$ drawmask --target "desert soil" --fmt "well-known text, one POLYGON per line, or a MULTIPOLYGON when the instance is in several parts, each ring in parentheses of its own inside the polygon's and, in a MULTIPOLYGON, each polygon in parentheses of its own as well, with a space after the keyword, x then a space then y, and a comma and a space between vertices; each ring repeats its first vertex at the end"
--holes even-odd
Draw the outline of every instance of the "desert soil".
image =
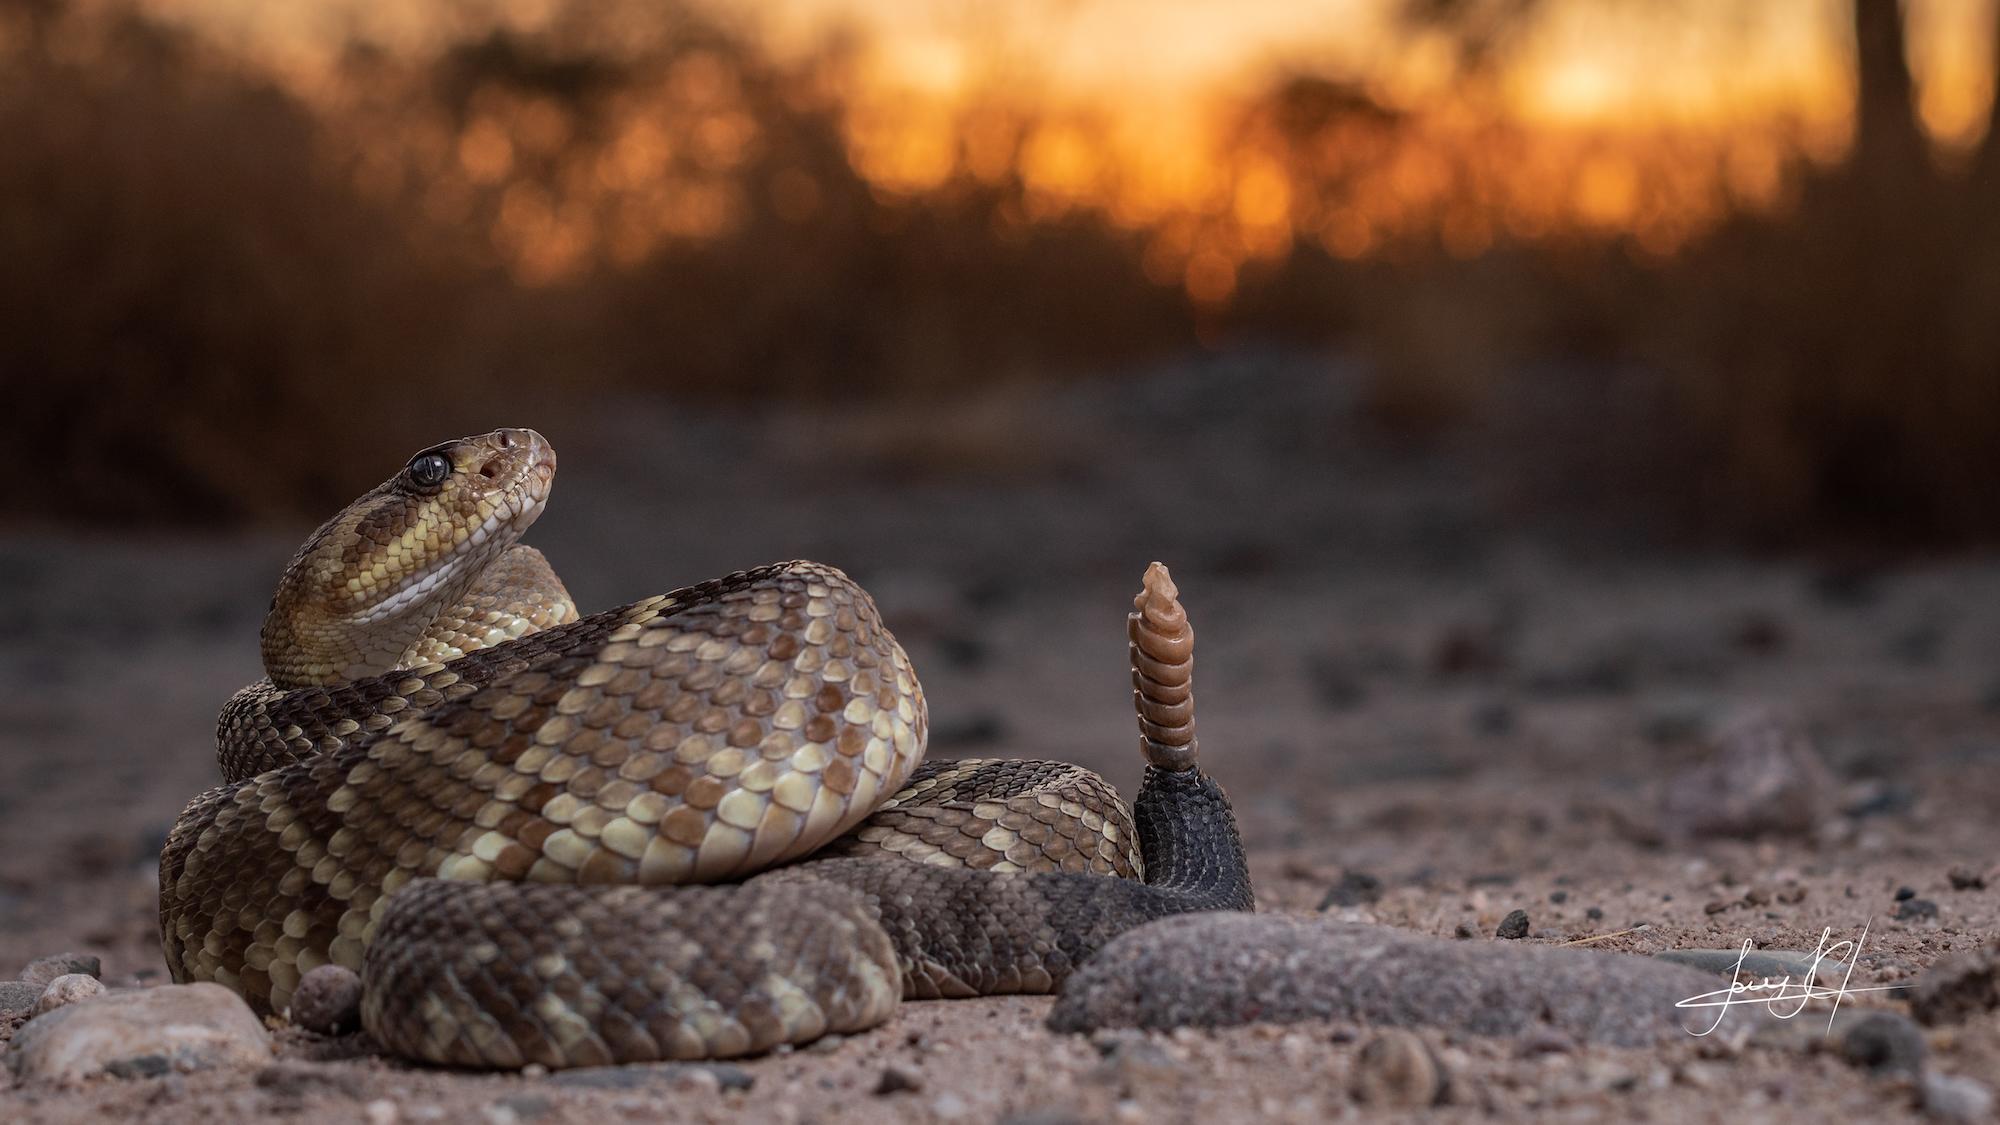
MULTIPOLYGON (((1381 889, 1326 908, 1339 916, 1483 942, 1517 908, 1539 944, 1617 933, 1597 946, 1640 954, 1741 944, 1798 949, 1868 933, 1853 984, 1903 984, 1941 956, 2000 936, 2000 556, 1868 565, 1652 547, 1605 533, 1517 526, 1503 476, 1465 452, 1418 458, 1376 445, 1354 418, 1345 373, 1316 364, 1220 363, 1079 389, 1012 393, 949 409, 743 415, 615 404, 547 430, 563 461, 550 511, 532 533, 588 610, 764 561, 804 555, 845 567, 868 587, 915 660, 932 702, 933 756, 1054 756, 1097 768, 1130 793, 1140 772, 1125 675, 1123 616, 1148 560, 1172 566, 1195 626, 1203 759, 1233 795, 1262 910, 1312 914, 1342 881, 1381 889), (1665 843, 1657 810, 1663 780, 1697 760, 1716 725, 1747 704, 1789 707, 1839 780, 1841 808, 1802 836, 1665 843), (1954 888, 1952 868, 1985 874, 1986 887, 1954 888), (1931 917, 1901 907, 1901 889, 1937 907, 1931 917)), ((279 1031, 280 1067, 104 1081, 65 1091, 11 1085, 0 1069, 0 1119, 177 1121, 308 1116, 316 1120, 536 1122, 648 1119, 811 1121, 1320 1120, 1373 1113, 1349 1091, 1363 1029, 1328 1024, 1175 1033, 1138 1052, 1045 1031, 1046 998, 908 1004, 883 1028, 734 1065, 577 1084, 551 1076, 424 1071, 368 1055, 365 1042, 279 1031)), ((22 527, 0 536, 0 980, 37 956, 70 949, 100 955, 111 986, 164 984, 154 913, 159 844, 184 802, 216 781, 209 737, 220 702, 257 675, 255 633, 276 573, 307 527, 221 537, 121 537, 22 527)), ((1793 1040, 1744 1044, 1722 1035, 1633 1051, 1424 1031, 1451 1073, 1448 1118, 1887 1121, 1923 1115, 1909 1079, 1872 1076, 1847 1064, 1806 1014, 1793 1040)), ((2000 1015, 1928 1032, 1935 1071, 2000 1079, 2000 1015)), ((1848 1001, 1897 1008, 1893 992, 1848 1001)))

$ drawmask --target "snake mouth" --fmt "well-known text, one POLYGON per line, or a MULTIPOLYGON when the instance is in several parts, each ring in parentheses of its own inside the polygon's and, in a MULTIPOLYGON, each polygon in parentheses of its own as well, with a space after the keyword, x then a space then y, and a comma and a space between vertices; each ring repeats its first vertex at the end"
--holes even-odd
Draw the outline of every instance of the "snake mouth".
POLYGON ((542 512, 550 493, 556 466, 555 452, 546 438, 530 428, 504 428, 448 444, 457 471, 434 498, 420 498, 418 503, 431 503, 449 519, 471 527, 469 535, 459 536, 459 547, 478 547, 497 534, 517 535, 525 531, 542 512))
MULTIPOLYGON (((497 431, 504 441, 513 440, 525 445, 524 457, 525 462, 511 523, 514 534, 524 533, 543 511, 551 491, 557 463, 555 452, 546 439, 532 429, 497 431)), ((496 462, 505 462, 502 456, 491 459, 480 470, 481 476, 490 476, 488 470, 493 468, 496 462)))

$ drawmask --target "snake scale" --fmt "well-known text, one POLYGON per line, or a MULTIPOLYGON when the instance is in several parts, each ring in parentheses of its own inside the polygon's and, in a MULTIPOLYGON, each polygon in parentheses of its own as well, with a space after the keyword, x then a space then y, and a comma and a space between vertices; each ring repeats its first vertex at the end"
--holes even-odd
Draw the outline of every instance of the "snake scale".
POLYGON ((554 451, 532 430, 501 430, 430 448, 318 530, 286 570, 261 634, 268 678, 237 693, 218 720, 218 753, 226 784, 195 798, 176 823, 161 855, 159 919, 173 978, 223 982, 263 1011, 283 1011, 306 970, 332 962, 363 974, 362 1024, 387 1050, 414 1060, 473 1067, 566 1066, 743 1055, 883 1022, 900 999, 1052 991, 1103 943, 1129 928, 1174 912, 1252 907, 1250 882, 1228 801, 1197 764, 1191 689, 1192 634, 1165 569, 1154 564, 1128 621, 1146 778, 1131 810, 1097 774, 1061 762, 922 762, 928 724, 922 686, 869 596, 837 569, 804 561, 766 566, 583 617, 544 557, 516 541, 543 509, 554 477, 554 451))

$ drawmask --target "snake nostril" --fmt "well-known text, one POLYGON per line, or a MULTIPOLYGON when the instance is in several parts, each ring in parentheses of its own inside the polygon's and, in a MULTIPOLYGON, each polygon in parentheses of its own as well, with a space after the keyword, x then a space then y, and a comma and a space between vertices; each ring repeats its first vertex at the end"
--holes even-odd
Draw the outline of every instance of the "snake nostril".
POLYGON ((504 449, 511 448, 515 443, 514 431, 507 429, 498 430, 498 443, 500 447, 504 449))

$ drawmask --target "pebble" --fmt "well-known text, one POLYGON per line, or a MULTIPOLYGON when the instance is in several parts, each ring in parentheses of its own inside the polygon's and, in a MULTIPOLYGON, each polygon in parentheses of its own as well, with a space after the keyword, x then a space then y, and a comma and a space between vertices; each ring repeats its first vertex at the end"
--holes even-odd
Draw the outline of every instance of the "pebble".
POLYGON ((1530 928, 1530 920, 1525 910, 1515 909, 1504 917, 1496 930, 1496 938, 1513 940, 1526 937, 1530 928))
POLYGON ((199 983, 106 994, 87 1003, 64 1006, 28 1022, 16 1033, 5 1059, 17 1083, 67 1083, 103 1074, 121 1077, 142 1077, 221 1066, 269 1064, 273 1054, 262 1023, 239 996, 219 984, 199 983))
POLYGON ((1976 890, 1986 888, 1985 872, 1966 865, 1953 866, 1946 875, 1950 885, 1954 890, 1976 890))
POLYGON ((1383 926, 1312 917, 1218 912, 1178 916, 1139 927, 1111 942, 1071 977, 1049 1015, 1048 1026, 1061 1033, 1130 1026, 1152 1030, 1325 1020, 1389 1027, 1439 1027, 1476 1034, 1517 1037, 1545 1022, 1580 1042, 1642 1047, 1686 1036, 1674 1002, 1716 988, 1711 975, 1636 956, 1579 948, 1444 940, 1383 926), (1351 971, 1356 963, 1370 966, 1366 974, 1351 971))
POLYGON ((1914 808, 1918 795, 1914 787, 1904 783, 1870 780, 1858 783, 1851 788, 1849 798, 1843 803, 1841 811, 1850 817, 1860 819, 1869 817, 1900 814, 1914 808))
POLYGON ((1794 720, 1761 708, 1743 714, 1725 726, 1716 738, 1710 759, 1669 777, 1664 790, 1660 827, 1667 836, 1681 840, 1709 837, 1753 838, 1764 834, 1809 836, 1834 815, 1838 790, 1804 730, 1794 720))
POLYGON ((323 964, 305 973, 293 995, 288 1012, 289 1017, 296 1026, 323 1035, 333 1036, 346 1034, 360 1028, 361 980, 355 972, 341 965, 323 964))
POLYGON ((1888 1011, 1868 1012, 1853 1023, 1840 1038, 1840 1053, 1850 1064, 1877 1074, 1915 1076, 1921 1072, 1928 1047, 1922 1032, 1910 1018, 1888 1011))
POLYGON ((1374 904, 1381 898, 1382 886, 1380 879, 1370 874, 1350 870, 1344 872, 1340 880, 1326 892, 1317 909, 1322 912, 1336 906, 1349 907, 1374 904))
POLYGON ((1359 1050, 1354 1066, 1352 1084, 1356 1099, 1373 1106, 1408 1109, 1435 1106, 1446 1099, 1449 1084, 1445 1067, 1428 1045, 1419 1037, 1407 1031, 1391 1029, 1374 1034, 1359 1050))
POLYGON ((2000 941, 1983 948, 1960 952, 1941 958, 1919 976, 1910 994, 1911 1011, 1920 1022, 1933 1026, 1959 1023, 2000 1007, 2000 941))
POLYGON ((1992 1090, 1979 1081, 1966 1077, 1945 1075, 1930 1071, 1922 1079, 1920 1098, 1922 1107, 1929 1116, 1945 1121, 1970 1125, 1991 1120, 1995 1101, 1992 1090))
POLYGON ((1899 921, 1934 919, 1938 917, 1939 909, 1935 901, 1921 898, 1913 898, 1900 903, 1893 917, 1899 921))
POLYGON ((19 980, 44 988, 60 976, 79 974, 94 978, 101 978, 101 960, 96 956, 73 953, 62 953, 39 958, 29 963, 19 975, 19 980))
POLYGON ((899 1067, 890 1066, 884 1068, 872 1092, 878 1096, 886 1096, 901 1092, 920 1092, 924 1086, 920 1076, 899 1067))
POLYGON ((103 995, 108 990, 96 977, 80 973, 61 975, 51 981, 41 994, 32 1010, 31 1017, 38 1017, 69 1004, 103 995))
POLYGON ((674 1090, 680 1093, 712 1096, 722 1093, 721 1081, 714 1071, 705 1067, 690 1067, 681 1071, 672 1083, 674 1090))
POLYGON ((1502 737, 1512 732, 1517 725, 1515 708, 1504 701, 1488 701, 1478 705, 1471 714, 1471 725, 1474 733, 1488 737, 1502 737))

